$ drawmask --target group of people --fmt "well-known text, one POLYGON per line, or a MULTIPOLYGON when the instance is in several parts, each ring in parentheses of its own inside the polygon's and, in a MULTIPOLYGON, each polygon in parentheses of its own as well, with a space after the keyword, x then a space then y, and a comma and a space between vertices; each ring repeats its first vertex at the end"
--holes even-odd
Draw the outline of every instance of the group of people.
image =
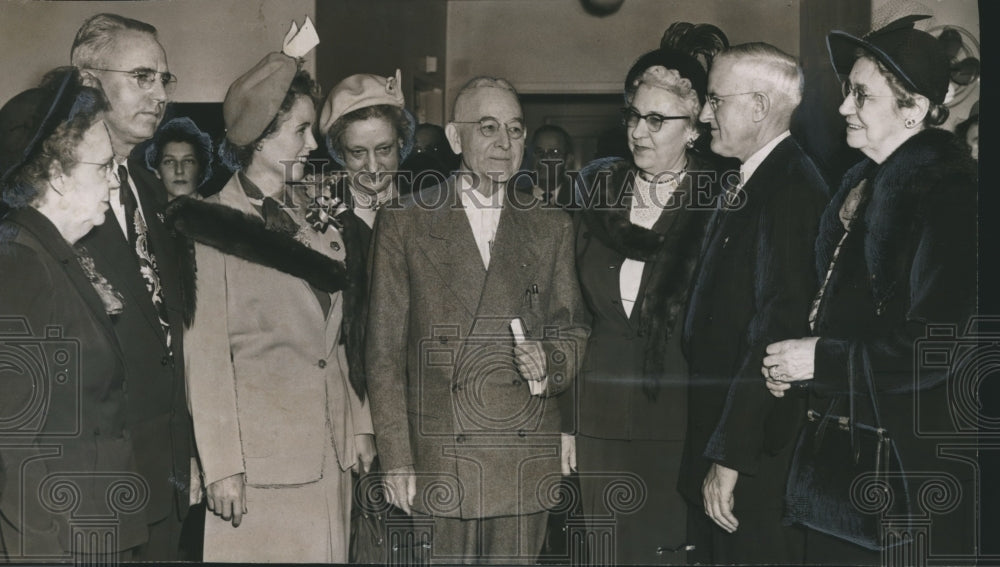
MULTIPOLYGON (((954 479, 961 489, 954 506, 929 506, 934 552, 956 557, 974 552, 973 468, 936 452, 935 439, 916 434, 915 419, 949 427, 948 368, 915 368, 915 347, 930 325, 962 325, 975 313, 977 170, 961 140, 938 127, 947 117, 948 60, 932 37, 903 19, 862 37, 831 31, 827 46, 843 85, 846 140, 865 157, 832 191, 788 127, 802 96, 803 72, 793 57, 766 43, 732 45, 715 25, 677 23, 626 72, 622 118, 631 157, 598 159, 571 177, 572 141, 555 127, 528 134, 516 89, 503 78, 476 77, 459 89, 443 134, 461 163, 445 180, 407 193, 395 174, 414 146, 416 125, 405 105, 400 76, 348 76, 323 97, 296 53, 272 52, 232 82, 222 104, 226 131, 216 153, 233 174, 220 192, 203 198, 191 194, 210 174, 212 143, 188 118, 159 124, 175 82, 153 25, 113 14, 86 20, 75 38, 70 62, 0 108, 0 189, 9 211, 0 222, 0 320, 13 356, 0 369, 0 551, 13 562, 113 556, 118 560, 177 561, 182 528, 191 505, 205 501, 204 561, 346 563, 357 475, 379 469, 387 501, 407 519, 388 526, 423 531, 431 563, 536 563, 563 478, 577 472, 584 523, 574 559, 623 564, 879 564, 880 552, 844 538, 831 524, 790 521, 787 481, 803 457, 804 422, 841 416, 881 425, 907 470, 954 479), (541 166, 533 187, 516 185, 528 139, 541 166), (308 157, 322 142, 344 172, 318 176, 308 157)), ((927 497, 914 476, 901 498, 918 503, 927 497)), ((849 494, 832 494, 833 501, 859 506, 849 494)))

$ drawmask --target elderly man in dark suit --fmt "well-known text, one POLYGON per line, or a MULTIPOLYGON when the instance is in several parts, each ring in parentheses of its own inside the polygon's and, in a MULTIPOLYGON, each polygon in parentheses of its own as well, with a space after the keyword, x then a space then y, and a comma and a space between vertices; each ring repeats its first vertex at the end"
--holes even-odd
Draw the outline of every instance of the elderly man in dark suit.
POLYGON ((541 547, 547 516, 544 494, 559 481, 561 449, 558 396, 571 385, 588 331, 572 258, 573 236, 570 217, 561 210, 547 210, 507 185, 520 166, 525 134, 522 113, 515 90, 503 79, 476 78, 459 91, 446 132, 452 149, 462 154, 462 168, 446 182, 414 195, 409 203, 384 209, 377 217, 366 355, 372 415, 381 463, 386 472, 391 501, 432 530, 432 562, 534 563, 541 547), (512 331, 512 318, 524 326, 524 339, 512 331))
POLYGON ((694 557, 704 563, 794 564, 802 561, 802 533, 796 528, 782 526, 783 493, 792 446, 790 434, 770 435, 771 430, 799 418, 803 410, 801 397, 789 396, 782 400, 770 399, 759 371, 766 345, 779 338, 797 337, 806 331, 810 301, 816 289, 813 249, 820 214, 827 197, 825 183, 812 161, 788 132, 790 118, 801 99, 802 73, 795 59, 769 44, 758 43, 735 46, 716 58, 710 71, 707 101, 700 118, 712 127, 712 151, 741 160, 740 177, 733 175, 710 227, 684 328, 685 351, 690 364, 689 423, 679 488, 694 506, 689 516, 689 542, 696 546, 694 557))
POLYGON ((179 292, 177 260, 161 219, 167 195, 161 182, 130 154, 136 145, 154 135, 177 79, 168 71, 166 56, 152 25, 113 14, 99 14, 86 20, 78 31, 71 51, 72 64, 80 69, 85 81, 103 90, 111 105, 104 117, 110 135, 121 186, 112 192, 105 222, 79 242, 91 253, 97 268, 124 297, 125 307, 115 322, 115 331, 126 359, 127 429, 135 449, 137 469, 149 487, 146 508, 150 537, 132 559, 146 561, 177 561, 181 525, 189 506, 192 435, 183 378, 181 327, 183 316, 179 292))

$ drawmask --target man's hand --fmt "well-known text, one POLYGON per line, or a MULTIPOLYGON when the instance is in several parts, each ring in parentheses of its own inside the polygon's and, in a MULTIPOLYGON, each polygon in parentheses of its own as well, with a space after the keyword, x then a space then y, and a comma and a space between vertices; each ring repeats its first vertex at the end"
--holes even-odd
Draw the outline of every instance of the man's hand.
POLYGON ((534 340, 527 340, 514 347, 515 362, 522 377, 527 380, 536 381, 542 380, 547 375, 546 361, 546 357, 540 341, 534 340))
POLYGON ((356 434, 355 440, 357 451, 357 458, 364 473, 370 472, 372 464, 377 453, 373 434, 356 434))
POLYGON ((576 451, 575 436, 569 434, 561 433, 561 471, 563 476, 568 476, 577 469, 576 451))
POLYGON ((732 513, 734 506, 734 489, 738 479, 738 471, 724 466, 714 462, 708 472, 703 484, 703 501, 706 514, 717 524, 731 534, 736 531, 739 523, 737 519, 732 513))
POLYGON ((408 515, 412 515, 411 507, 416 495, 416 477, 414 469, 411 465, 394 469, 385 473, 384 477, 384 481, 390 503, 401 509, 408 515))
POLYGON ((204 496, 203 491, 201 472, 195 457, 191 457, 190 476, 189 507, 194 506, 200 502, 204 496))
POLYGON ((232 525, 237 528, 242 520, 242 516, 248 512, 246 502, 244 473, 239 473, 214 482, 207 487, 207 503, 209 510, 220 516, 225 520, 232 520, 232 525))

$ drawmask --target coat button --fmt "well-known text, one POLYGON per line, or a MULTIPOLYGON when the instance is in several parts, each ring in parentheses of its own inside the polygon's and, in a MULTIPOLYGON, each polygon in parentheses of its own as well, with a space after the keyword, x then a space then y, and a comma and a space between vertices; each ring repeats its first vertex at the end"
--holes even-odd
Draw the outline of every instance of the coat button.
POLYGON ((317 364, 321 369, 326 367, 327 363, 326 360, 322 359, 320 359, 317 363, 317 364))
POLYGON ((341 248, 340 243, 335 241, 331 241, 333 242, 330 242, 330 248, 334 250, 335 251, 339 251, 341 248))
POLYGON ((164 355, 161 359, 161 365, 166 366, 170 364, 171 362, 171 356, 169 355, 164 355))
POLYGON ((460 434, 455 437, 455 441, 458 443, 464 443, 465 439, 465 436, 461 434, 460 434))

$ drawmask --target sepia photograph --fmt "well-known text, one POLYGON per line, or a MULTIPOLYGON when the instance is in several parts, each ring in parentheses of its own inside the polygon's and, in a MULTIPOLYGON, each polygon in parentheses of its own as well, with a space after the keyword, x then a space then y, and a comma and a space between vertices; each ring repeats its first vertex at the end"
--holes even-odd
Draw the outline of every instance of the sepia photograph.
POLYGON ((0 466, 0 563, 97 565, 275 563, 405 565, 847 565, 944 567, 1000 564, 996 527, 1000 499, 1000 309, 986 298, 997 283, 983 269, 995 255, 985 213, 997 198, 979 190, 980 3, 970 0, 0 0, 0 466))

